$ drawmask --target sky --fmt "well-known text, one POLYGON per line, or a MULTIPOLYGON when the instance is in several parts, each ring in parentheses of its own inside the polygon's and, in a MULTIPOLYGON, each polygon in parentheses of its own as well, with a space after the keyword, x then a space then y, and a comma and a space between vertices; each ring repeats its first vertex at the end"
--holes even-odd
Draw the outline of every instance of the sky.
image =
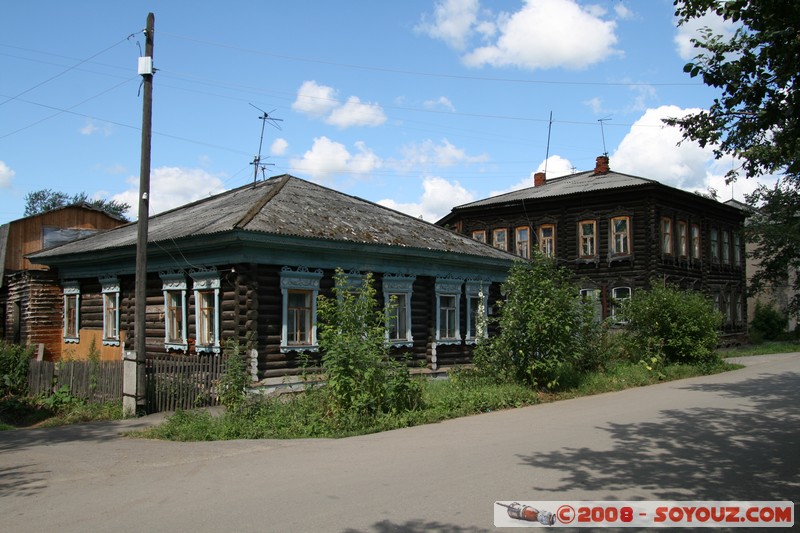
POLYGON ((713 19, 678 28, 671 0, 418 0, 170 1, 30 1, 4 4, 0 28, 0 224, 23 217, 26 194, 44 189, 126 202, 134 206, 129 218, 135 219, 140 173, 143 99, 137 65, 146 45, 143 33, 148 13, 155 15, 150 214, 155 213, 285 172, 435 223, 457 205, 532 185, 534 172, 545 170, 549 178, 592 169, 597 156, 608 153, 612 170, 648 178, 689 191, 717 190, 720 200, 741 199, 758 185, 753 179, 726 184, 723 175, 738 162, 731 158, 715 161, 711 149, 681 139, 680 131, 664 126, 661 119, 708 108, 718 93, 682 71, 696 53, 688 41, 703 23, 724 32, 731 30, 713 19), (262 169, 252 164, 260 148, 262 169), (276 120, 261 121, 262 112, 276 120))

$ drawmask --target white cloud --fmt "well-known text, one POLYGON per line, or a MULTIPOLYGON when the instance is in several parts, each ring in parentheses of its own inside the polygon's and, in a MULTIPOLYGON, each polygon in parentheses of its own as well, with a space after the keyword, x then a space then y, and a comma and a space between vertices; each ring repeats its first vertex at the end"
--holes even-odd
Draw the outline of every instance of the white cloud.
MULTIPOLYGON (((442 40, 450 47, 460 50, 465 49, 467 41, 473 30, 473 26, 479 24, 477 18, 479 7, 479 0, 441 0, 435 4, 433 20, 428 20, 428 15, 423 15, 423 20, 417 25, 416 30, 433 38, 442 40)), ((493 31, 483 23, 480 30, 486 33, 493 31)))
POLYGON ((421 167, 425 168, 436 167, 449 167, 459 164, 472 164, 486 162, 489 158, 487 154, 473 155, 467 154, 465 150, 457 147, 444 138, 439 144, 429 139, 419 144, 410 144, 401 148, 404 158, 400 166, 407 169, 421 167))
MULTIPOLYGON (((212 175, 201 169, 170 167, 159 167, 151 171, 150 196, 150 215, 156 214, 224 191, 223 183, 219 176, 212 175)), ((127 213, 128 217, 134 219, 138 216, 138 200, 139 180, 138 176, 127 178, 130 187, 127 191, 114 195, 109 199, 130 204, 131 208, 127 213)))
POLYGON ((327 115, 331 110, 339 106, 340 104, 337 98, 337 91, 331 87, 317 84, 314 80, 304 82, 299 89, 295 100, 292 105, 292 109, 305 114, 315 117, 319 117, 327 115))
POLYGON ((419 203, 400 203, 390 199, 384 199, 377 202, 379 204, 415 217, 421 218, 429 222, 435 222, 450 212, 453 207, 475 200, 475 195, 466 189, 457 181, 449 181, 439 177, 430 176, 423 179, 423 193, 419 203))
POLYGON ((586 105, 591 109, 594 114, 600 114, 603 110, 603 105, 602 100, 598 97, 595 97, 583 102, 586 105))
POLYGON ((94 120, 87 119, 85 125, 79 129, 79 132, 84 135, 92 135, 96 133, 100 133, 104 136, 110 136, 113 130, 111 124, 107 123, 103 123, 102 125, 98 125, 94 120))
POLYGON ((431 100, 427 100, 423 102, 423 106, 427 109, 443 109, 449 111, 454 111, 456 110, 453 104, 446 96, 441 96, 437 99, 431 100))
POLYGON ((634 13, 626 6, 620 2, 614 6, 614 10, 618 18, 625 20, 634 18, 634 13))
POLYGON ((360 99, 355 96, 351 96, 344 105, 332 110, 332 111, 325 121, 330 124, 343 128, 354 126, 378 126, 382 124, 386 121, 386 116, 379 105, 371 103, 362 103, 360 99))
POLYGON ((284 155, 288 148, 288 143, 285 139, 281 138, 277 138, 271 145, 270 150, 271 154, 276 155, 284 155))
POLYGON ((463 56, 462 60, 469 66, 480 67, 486 65, 497 67, 517 67, 531 70, 553 68, 582 69, 620 52, 613 48, 617 41, 615 21, 601 19, 603 12, 589 7, 583 7, 573 0, 528 0, 517 13, 498 15, 496 24, 500 33, 495 43, 475 49, 463 56), (591 38, 575 38, 576 35, 591 36, 591 38))
POLYGON ((11 181, 15 174, 15 171, 8 167, 4 161, 0 160, 0 189, 11 189, 11 181))
POLYGON ((689 21, 677 27, 676 34, 674 40, 678 54, 683 59, 688 61, 694 58, 701 50, 694 47, 690 40, 699 36, 699 30, 705 27, 710 28, 714 33, 726 37, 731 37, 737 25, 725 21, 719 16, 712 11, 698 18, 689 21))
POLYGON ((315 138, 311 149, 305 152, 302 158, 295 158, 290 160, 290 166, 293 172, 309 176, 318 181, 326 181, 338 174, 347 174, 366 175, 382 166, 382 161, 362 142, 355 142, 356 154, 351 154, 344 145, 324 136, 315 138))
POLYGON ((535 171, 532 171, 528 177, 506 188, 489 192, 490 197, 534 186, 534 174, 538 172, 546 172, 547 179, 565 176, 574 172, 572 163, 568 160, 558 155, 554 155, 549 157, 546 161, 542 161, 535 171))

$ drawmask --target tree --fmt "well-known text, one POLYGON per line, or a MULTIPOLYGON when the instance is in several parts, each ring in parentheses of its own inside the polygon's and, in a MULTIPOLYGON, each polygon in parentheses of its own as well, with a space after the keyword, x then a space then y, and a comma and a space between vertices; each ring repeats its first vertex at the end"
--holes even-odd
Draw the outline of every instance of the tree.
MULTIPOLYGON (((758 247, 753 256, 762 262, 751 287, 757 290, 773 284, 786 284, 787 271, 800 269, 800 220, 797 215, 800 202, 800 101, 797 93, 800 88, 800 2, 794 0, 674 0, 679 26, 713 13, 734 26, 732 36, 724 36, 705 26, 692 41, 699 54, 683 68, 692 77, 700 76, 705 84, 721 90, 721 96, 715 99, 709 109, 679 118, 665 119, 667 124, 680 126, 685 139, 697 141, 701 146, 711 146, 717 159, 732 155, 743 161, 741 167, 732 169, 727 176, 729 182, 742 175, 747 178, 769 175, 781 176, 773 187, 760 186, 747 200, 757 213, 748 227, 747 235, 758 247)), ((796 294, 789 308, 800 315, 800 297, 796 294)), ((799 280, 794 281, 794 290, 800 290, 799 280)))
POLYGON ((105 211, 113 216, 126 220, 125 212, 131 208, 130 204, 114 200, 98 199, 90 199, 85 192, 77 193, 71 196, 66 193, 49 189, 42 189, 27 194, 25 198, 25 209, 24 216, 31 216, 70 205, 83 204, 105 211))

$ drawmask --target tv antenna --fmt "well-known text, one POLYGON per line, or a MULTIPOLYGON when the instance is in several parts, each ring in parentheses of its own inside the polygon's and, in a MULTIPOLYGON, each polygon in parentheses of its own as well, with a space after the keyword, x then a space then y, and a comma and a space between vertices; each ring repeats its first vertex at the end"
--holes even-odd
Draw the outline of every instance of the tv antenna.
POLYGON ((547 166, 549 158, 550 142, 551 131, 552 127, 553 115, 551 109, 549 118, 548 129, 547 145, 546 152, 546 156, 544 165, 544 169, 545 175, 547 172, 547 166))
POLYGON ((268 121, 274 128, 281 130, 280 125, 276 123, 282 121, 282 119, 275 118, 269 115, 275 111, 275 110, 268 113, 254 105, 251 102, 250 105, 262 113, 259 118, 262 122, 261 134, 259 143, 258 154, 254 158, 251 164, 254 166, 254 186, 257 180, 258 171, 261 170, 263 179, 265 169, 269 164, 260 162, 262 161, 261 153, 262 149, 265 125, 268 121))
POLYGON ((608 152, 607 152, 605 139, 604 132, 604 122, 607 121, 611 120, 611 116, 597 120, 600 123, 602 140, 603 144, 603 151, 604 149, 603 155, 607 157, 608 156, 608 152))

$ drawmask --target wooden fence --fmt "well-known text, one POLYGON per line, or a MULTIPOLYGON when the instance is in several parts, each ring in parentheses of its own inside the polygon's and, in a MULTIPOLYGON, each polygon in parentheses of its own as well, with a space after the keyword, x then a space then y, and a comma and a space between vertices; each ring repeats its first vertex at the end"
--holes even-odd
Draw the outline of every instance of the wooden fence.
POLYGON ((218 386, 225 367, 223 357, 216 355, 193 355, 149 354, 146 363, 146 399, 148 412, 173 411, 179 409, 192 409, 197 407, 219 405, 218 386))
MULTIPOLYGON (((225 366, 222 357, 213 355, 190 355, 148 354, 145 369, 147 411, 150 413, 219 405, 218 386, 225 366)), ((96 403, 122 399, 123 361, 68 361, 56 362, 31 360, 29 364, 28 382, 30 394, 49 396, 66 386, 72 396, 96 403)))
POLYGON ((123 368, 123 361, 65 361, 57 362, 30 360, 29 365, 28 382, 30 394, 49 396, 63 387, 67 387, 71 395, 95 403, 118 400, 122 398, 123 368))

